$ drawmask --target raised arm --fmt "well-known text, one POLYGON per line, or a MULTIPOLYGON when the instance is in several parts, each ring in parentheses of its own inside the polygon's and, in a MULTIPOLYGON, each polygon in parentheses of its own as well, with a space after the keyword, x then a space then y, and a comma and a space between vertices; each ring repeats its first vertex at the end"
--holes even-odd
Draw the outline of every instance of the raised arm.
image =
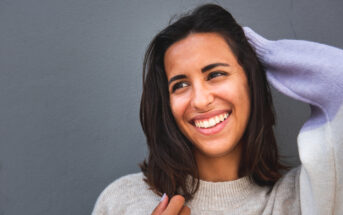
POLYGON ((330 46, 313 42, 297 40, 283 40, 271 41, 266 39, 259 35, 249 28, 245 27, 245 33, 248 38, 250 43, 254 48, 267 73, 268 81, 277 89, 283 93, 295 99, 308 103, 311 108, 311 117, 303 126, 298 136, 298 142, 299 154, 302 165, 300 176, 300 190, 301 208, 302 214, 343 214, 343 208, 342 204, 343 200, 343 50, 330 46))

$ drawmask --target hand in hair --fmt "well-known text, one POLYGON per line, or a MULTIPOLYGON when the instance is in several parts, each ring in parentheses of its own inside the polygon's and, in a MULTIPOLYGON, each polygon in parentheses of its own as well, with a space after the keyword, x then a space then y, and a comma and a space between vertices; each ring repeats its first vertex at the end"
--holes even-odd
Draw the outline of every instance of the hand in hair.
POLYGON ((184 197, 180 195, 177 195, 173 196, 169 202, 168 204, 168 197, 166 194, 164 197, 154 210, 151 215, 190 215, 191 210, 190 209, 190 208, 184 205, 185 201, 184 197))

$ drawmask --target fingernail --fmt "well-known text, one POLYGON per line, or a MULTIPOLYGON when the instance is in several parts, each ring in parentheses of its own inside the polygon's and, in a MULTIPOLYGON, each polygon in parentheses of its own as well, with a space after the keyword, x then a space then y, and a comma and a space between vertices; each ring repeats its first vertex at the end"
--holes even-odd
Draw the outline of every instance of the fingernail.
POLYGON ((161 198, 160 202, 162 202, 166 196, 166 193, 164 193, 161 198))

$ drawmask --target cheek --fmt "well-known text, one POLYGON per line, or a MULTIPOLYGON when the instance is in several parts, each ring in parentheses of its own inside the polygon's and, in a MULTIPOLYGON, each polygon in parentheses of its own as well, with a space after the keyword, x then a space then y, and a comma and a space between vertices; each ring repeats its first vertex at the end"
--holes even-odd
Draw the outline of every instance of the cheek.
POLYGON ((180 125, 180 124, 184 117, 186 113, 187 109, 187 104, 189 103, 189 99, 184 96, 171 96, 170 99, 170 105, 172 113, 177 123, 180 125))
POLYGON ((237 96, 240 101, 241 104, 245 106, 250 107, 250 97, 249 88, 247 86, 241 85, 240 86, 238 90, 236 90, 240 93, 237 93, 237 96))
POLYGON ((249 88, 245 86, 246 87, 241 87, 240 94, 239 94, 237 99, 238 99, 239 108, 241 109, 240 114, 243 120, 242 122, 246 125, 249 118, 251 109, 250 104, 251 104, 250 97, 249 88))
POLYGON ((245 114, 249 114, 250 112, 250 95, 248 85, 243 82, 232 82, 222 86, 218 89, 218 92, 220 92, 220 97, 223 98, 232 105, 236 108, 238 108, 240 113, 245 114))

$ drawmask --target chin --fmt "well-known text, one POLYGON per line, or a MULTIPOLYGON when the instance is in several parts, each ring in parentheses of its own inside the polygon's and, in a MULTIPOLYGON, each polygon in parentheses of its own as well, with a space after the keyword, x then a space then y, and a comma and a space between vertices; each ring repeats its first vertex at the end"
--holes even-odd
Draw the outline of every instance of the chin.
POLYGON ((197 148, 196 152, 197 151, 203 155, 204 156, 210 158, 217 158, 229 156, 235 154, 237 147, 238 144, 228 144, 227 142, 222 144, 218 144, 218 142, 212 144, 208 142, 204 143, 201 147, 194 146, 197 148), (206 145, 206 146, 203 145, 207 144, 206 145))

